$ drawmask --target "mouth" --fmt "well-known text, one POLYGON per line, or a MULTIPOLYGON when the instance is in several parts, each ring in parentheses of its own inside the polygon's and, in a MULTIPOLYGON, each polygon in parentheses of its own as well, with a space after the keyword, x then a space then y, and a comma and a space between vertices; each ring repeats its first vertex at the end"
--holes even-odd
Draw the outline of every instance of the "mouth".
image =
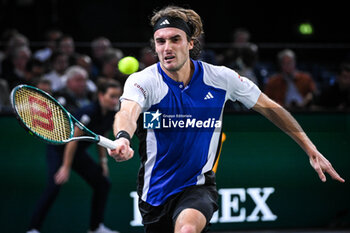
POLYGON ((174 58, 175 60, 175 56, 173 55, 167 55, 169 56, 165 56, 164 59, 166 62, 171 62, 174 58))

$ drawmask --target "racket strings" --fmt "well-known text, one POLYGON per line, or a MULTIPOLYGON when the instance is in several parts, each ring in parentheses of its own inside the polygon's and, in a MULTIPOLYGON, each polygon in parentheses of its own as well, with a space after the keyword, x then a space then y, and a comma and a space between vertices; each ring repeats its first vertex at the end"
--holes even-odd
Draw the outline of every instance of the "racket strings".
POLYGON ((43 94, 40 93, 31 89, 22 88, 16 91, 15 98, 16 106, 18 114, 22 120, 25 125, 32 131, 41 137, 47 140, 57 143, 61 142, 70 138, 71 130, 69 118, 65 112, 60 106, 43 94))

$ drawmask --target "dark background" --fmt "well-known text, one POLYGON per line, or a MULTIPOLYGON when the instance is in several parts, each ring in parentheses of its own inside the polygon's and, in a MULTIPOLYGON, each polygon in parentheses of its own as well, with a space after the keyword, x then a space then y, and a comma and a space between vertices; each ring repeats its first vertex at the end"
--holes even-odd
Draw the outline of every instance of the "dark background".
POLYGON ((276 42, 280 43, 287 42, 348 43, 350 39, 350 33, 348 33, 348 8, 345 1, 322 2, 316 1, 226 1, 219 0, 213 1, 158 1, 78 0, 0 0, 0 26, 1 32, 7 28, 16 28, 32 40, 43 40, 43 33, 47 28, 57 27, 70 34, 78 41, 88 41, 102 35, 118 42, 146 42, 150 36, 149 19, 154 9, 159 9, 171 3, 185 7, 190 7, 200 14, 204 22, 204 27, 208 42, 230 42, 230 32, 236 27, 244 27, 250 30, 252 34, 252 40, 259 43, 264 42, 276 42), (302 36, 298 33, 297 26, 303 22, 309 22, 313 24, 315 33, 311 36, 302 36))
MULTIPOLYGON (((276 63, 276 54, 283 49, 287 48, 295 50, 301 69, 313 72, 314 63, 333 72, 337 71, 340 63, 350 58, 350 40, 348 10, 347 4, 343 1, 324 2, 316 1, 227 1, 220 0, 209 1, 135 1, 105 0, 0 0, 0 34, 8 29, 15 28, 30 39, 32 52, 44 46, 40 41, 44 41, 44 34, 47 29, 57 28, 74 37, 77 52, 90 53, 90 43, 95 37, 104 36, 110 39, 114 47, 122 49, 125 55, 137 56, 140 48, 149 45, 152 30, 149 24, 149 20, 154 10, 158 10, 170 4, 194 9, 202 18, 204 26, 206 44, 207 48, 214 49, 217 54, 223 53, 230 45, 233 31, 238 28, 247 28, 251 34, 251 41, 259 46, 259 60, 271 64, 276 63), (301 35, 298 29, 299 25, 304 22, 312 23, 314 33, 310 35, 301 35)), ((1 41, 3 46, 5 41, 1 41)))

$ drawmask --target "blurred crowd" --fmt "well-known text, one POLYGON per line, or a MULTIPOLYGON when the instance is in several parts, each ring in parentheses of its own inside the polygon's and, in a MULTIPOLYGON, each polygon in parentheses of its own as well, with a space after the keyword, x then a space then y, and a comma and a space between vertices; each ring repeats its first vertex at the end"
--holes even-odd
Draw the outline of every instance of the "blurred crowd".
MULTIPOLYGON (((69 111, 73 111, 90 103, 94 100, 97 91, 96 84, 99 79, 112 79, 118 82, 123 86, 128 76, 120 73, 117 67, 119 60, 126 55, 122 49, 113 47, 111 41, 104 37, 98 37, 89 42, 88 51, 78 51, 73 37, 65 34, 60 30, 54 29, 47 31, 45 35, 45 46, 34 50, 26 36, 14 29, 3 32, 1 40, 3 45, 0 50, 0 112, 11 112, 9 94, 13 87, 19 84, 27 84, 35 86, 51 94, 58 99, 63 106, 69 106, 69 111)), ((328 77, 325 82, 320 83, 310 72, 300 69, 295 51, 288 49, 283 49, 276 54, 276 69, 271 69, 259 60, 259 47, 250 41, 250 33, 245 29, 236 29, 232 36, 232 44, 223 52, 219 52, 205 48, 204 37, 202 41, 203 50, 198 59, 216 65, 223 65, 233 69, 241 75, 250 79, 271 98, 289 110, 348 110, 350 106, 350 61, 345 61, 338 65, 338 71, 328 77)), ((135 57, 140 61, 140 70, 157 62, 157 57, 150 47, 143 47, 135 57)), ((246 111, 243 106, 238 103, 228 102, 225 110, 232 111, 246 111)))

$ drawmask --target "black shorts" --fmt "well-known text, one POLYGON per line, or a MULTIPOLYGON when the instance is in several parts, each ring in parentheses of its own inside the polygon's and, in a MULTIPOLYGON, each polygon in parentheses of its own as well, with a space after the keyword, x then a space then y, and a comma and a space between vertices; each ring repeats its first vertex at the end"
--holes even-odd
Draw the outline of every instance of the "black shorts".
POLYGON ((170 197, 163 205, 159 206, 152 206, 145 202, 141 200, 139 202, 139 207, 143 220, 144 227, 146 233, 173 233, 176 220, 178 216, 182 210, 190 208, 195 209, 201 212, 205 217, 207 221, 206 227, 203 232, 205 232, 208 230, 208 226, 213 214, 218 208, 217 202, 218 196, 217 190, 215 185, 199 185, 197 186, 192 186, 187 188, 183 191, 170 197))

